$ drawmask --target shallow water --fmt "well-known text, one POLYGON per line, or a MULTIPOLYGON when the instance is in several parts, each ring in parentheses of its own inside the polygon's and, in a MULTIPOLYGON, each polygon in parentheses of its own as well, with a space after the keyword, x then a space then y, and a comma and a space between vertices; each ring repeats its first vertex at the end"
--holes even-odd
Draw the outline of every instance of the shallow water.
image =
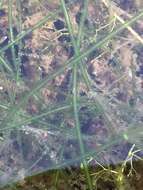
MULTIPOLYGON (((67 167, 75 167, 79 168, 85 160, 89 166, 106 166, 113 165, 118 168, 118 164, 129 162, 142 158, 143 104, 142 93, 143 83, 142 79, 143 75, 142 43, 143 26, 141 18, 129 27, 114 35, 111 32, 115 30, 125 21, 134 18, 143 6, 139 1, 111 1, 110 5, 108 1, 90 1, 86 5, 84 1, 76 1, 68 2, 67 0, 65 5, 69 14, 73 29, 70 28, 70 23, 64 15, 64 11, 60 9, 59 1, 36 1, 28 2, 23 0, 19 3, 15 1, 8 5, 4 0, 0 10, 0 60, 1 64, 0 71, 0 157, 0 184, 1 186, 21 180, 25 177, 33 175, 53 169, 63 169, 67 167), (101 40, 110 35, 113 35, 109 42, 102 45, 101 40), (73 81, 73 69, 75 62, 77 66, 76 76, 73 81), (78 31, 82 32, 80 41, 78 38, 78 31), (86 15, 81 26, 82 18, 82 13, 86 15), (84 54, 90 49, 94 51, 84 54), (82 57, 79 63, 79 56, 82 57), (98 44, 98 47, 92 48, 98 44), (77 92, 74 97, 76 88, 77 92), (115 14, 116 9, 118 13, 115 14), (46 16, 50 14, 49 18, 46 16), (82 27, 81 31, 78 29, 82 27)), ((115 181, 115 186, 119 183, 117 175, 115 181)), ((126 188, 131 186, 127 183, 126 188)), ((120 190, 123 188, 120 183, 120 190)), ((127 181, 125 173, 125 182, 127 181)))

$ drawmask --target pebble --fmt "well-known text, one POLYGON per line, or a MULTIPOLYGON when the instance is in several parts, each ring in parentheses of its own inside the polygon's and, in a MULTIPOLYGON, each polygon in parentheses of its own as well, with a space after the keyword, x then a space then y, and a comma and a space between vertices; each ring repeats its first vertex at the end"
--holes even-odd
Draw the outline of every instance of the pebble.
POLYGON ((0 9, 0 17, 2 17, 6 15, 5 11, 2 9, 0 9))
POLYGON ((59 19, 57 20, 53 23, 55 28, 55 29, 60 30, 64 29, 65 25, 65 23, 61 20, 59 19))

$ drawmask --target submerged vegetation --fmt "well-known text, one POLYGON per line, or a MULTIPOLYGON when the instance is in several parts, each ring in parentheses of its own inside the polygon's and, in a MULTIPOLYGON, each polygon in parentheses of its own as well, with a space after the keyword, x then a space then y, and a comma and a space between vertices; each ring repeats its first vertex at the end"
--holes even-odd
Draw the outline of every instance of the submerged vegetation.
POLYGON ((0 190, 31 189, 47 190, 54 189, 109 190, 141 190, 143 185, 142 176, 143 160, 143 95, 143 59, 142 55, 143 47, 143 4, 141 0, 70 0, 29 0, 0 0, 0 190))

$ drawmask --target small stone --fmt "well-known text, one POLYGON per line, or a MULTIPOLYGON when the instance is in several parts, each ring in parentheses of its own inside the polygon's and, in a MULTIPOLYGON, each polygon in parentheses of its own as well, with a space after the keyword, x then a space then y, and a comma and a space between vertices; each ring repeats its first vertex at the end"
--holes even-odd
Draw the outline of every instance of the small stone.
POLYGON ((143 76, 143 65, 141 65, 140 68, 139 72, 140 70, 140 74, 142 74, 143 76))
POLYGON ((61 20, 59 19, 54 22, 54 26, 57 30, 61 30, 64 29, 65 25, 65 23, 61 20))
POLYGON ((8 44, 9 40, 8 36, 5 36, 1 38, 0 41, 0 48, 2 48, 8 44))
POLYGON ((26 55, 22 55, 21 58, 21 63, 23 64, 29 61, 28 57, 26 55))
POLYGON ((0 9, 0 17, 2 17, 6 15, 5 11, 2 9, 0 9))
MULTIPOLYGON (((80 12, 78 12, 75 17, 77 25, 78 24, 80 24, 82 16, 82 13, 80 12)), ((89 23, 88 19, 85 19, 84 24, 84 25, 88 26, 89 24, 89 23)))
POLYGON ((65 49, 67 52, 69 58, 73 57, 75 53, 74 48, 73 46, 68 46, 66 47, 65 48, 65 49))
POLYGON ((60 41, 62 43, 66 42, 70 42, 71 40, 70 36, 65 34, 61 35, 58 39, 58 41, 60 41))

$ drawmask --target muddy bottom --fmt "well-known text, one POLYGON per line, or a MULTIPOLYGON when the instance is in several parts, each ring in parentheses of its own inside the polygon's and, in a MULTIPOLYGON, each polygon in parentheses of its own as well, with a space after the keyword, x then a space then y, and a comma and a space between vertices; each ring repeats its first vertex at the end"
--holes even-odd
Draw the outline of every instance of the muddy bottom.
MULTIPOLYGON (((62 170, 55 170, 37 175, 32 177, 29 177, 23 180, 16 184, 11 185, 4 188, 0 188, 2 190, 16 190, 14 189, 29 190, 27 189, 34 190, 36 189, 41 190, 68 190, 66 189, 73 190, 87 190, 89 189, 87 183, 85 175, 83 169, 80 169, 72 167, 74 168, 69 168, 62 170)), ((98 166, 99 167, 89 167, 89 171, 91 176, 91 178, 93 185, 93 190, 122 190, 120 189, 129 190, 127 189, 134 190, 142 190, 143 184, 143 165, 142 161, 138 161, 133 163, 134 170, 131 170, 130 166, 132 165, 128 164, 125 169, 124 172, 121 172, 122 165, 114 165, 107 166, 109 167, 103 166, 105 167, 104 169, 98 166)))

